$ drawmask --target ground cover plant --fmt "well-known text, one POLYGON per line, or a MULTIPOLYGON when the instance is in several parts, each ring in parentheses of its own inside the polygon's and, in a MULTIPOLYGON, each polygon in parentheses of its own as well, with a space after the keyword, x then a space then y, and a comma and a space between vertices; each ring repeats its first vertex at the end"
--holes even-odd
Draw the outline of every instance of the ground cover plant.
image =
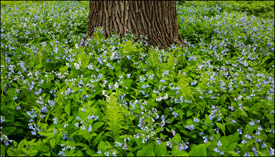
POLYGON ((148 46, 145 36, 135 42, 135 36, 129 32, 122 40, 114 33, 112 37, 106 39, 102 34, 102 29, 98 27, 95 36, 83 43, 88 18, 88 2, 46 2, 28 3, 24 2, 19 5, 5 5, 1 10, 1 155, 17 156, 22 155, 33 156, 37 155, 54 156, 155 156, 169 155, 178 156, 216 156, 220 155, 231 156, 274 156, 274 21, 250 16, 245 13, 228 12, 229 4, 178 6, 177 10, 180 32, 189 47, 184 47, 173 45, 166 50, 148 46))
POLYGON ((191 5, 196 6, 201 6, 199 5, 214 7, 218 5, 219 6, 226 5, 226 7, 222 7, 222 11, 233 12, 246 12, 248 16, 255 16, 261 19, 262 18, 273 20, 274 20, 274 5, 275 5, 274 1, 213 1, 204 1, 206 2, 198 1, 180 1, 178 2, 182 5, 189 6, 191 5))

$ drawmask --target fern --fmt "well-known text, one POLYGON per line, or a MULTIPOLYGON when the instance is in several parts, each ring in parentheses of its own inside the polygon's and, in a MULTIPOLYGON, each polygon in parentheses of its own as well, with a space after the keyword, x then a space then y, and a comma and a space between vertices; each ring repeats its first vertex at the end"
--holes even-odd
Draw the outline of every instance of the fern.
POLYGON ((120 106, 117 102, 117 97, 113 94, 111 94, 110 97, 108 97, 109 102, 107 103, 106 108, 104 119, 106 122, 107 126, 107 130, 109 130, 110 131, 112 136, 114 140, 119 137, 119 136, 122 132, 122 130, 124 123, 124 118, 125 112, 126 114, 128 110, 122 106, 120 106))
POLYGON ((189 85, 187 80, 183 74, 178 74, 178 80, 179 78, 178 84, 181 88, 180 89, 181 92, 185 99, 186 98, 190 98, 194 101, 195 100, 193 96, 192 95, 192 91, 189 85))

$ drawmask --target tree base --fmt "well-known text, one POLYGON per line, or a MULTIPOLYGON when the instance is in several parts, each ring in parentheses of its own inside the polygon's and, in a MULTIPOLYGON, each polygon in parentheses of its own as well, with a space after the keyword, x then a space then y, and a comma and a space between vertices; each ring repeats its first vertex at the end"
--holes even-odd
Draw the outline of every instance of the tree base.
POLYGON ((90 8, 89 16, 89 20, 87 30, 88 36, 92 36, 94 32, 94 28, 103 27, 105 37, 110 37, 112 32, 115 31, 121 38, 126 34, 127 30, 134 34, 138 37, 142 35, 146 35, 148 39, 148 44, 155 46, 157 46, 162 49, 169 47, 173 44, 186 45, 181 37, 178 32, 178 28, 176 10, 176 1, 94 1, 90 0, 89 6, 90 8))

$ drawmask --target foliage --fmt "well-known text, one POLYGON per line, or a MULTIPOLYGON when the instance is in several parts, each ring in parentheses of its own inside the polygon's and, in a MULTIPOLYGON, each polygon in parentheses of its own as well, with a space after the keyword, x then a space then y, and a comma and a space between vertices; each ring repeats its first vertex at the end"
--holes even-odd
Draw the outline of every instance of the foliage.
POLYGON ((269 156, 274 154, 274 21, 249 16, 245 13, 227 12, 231 7, 227 5, 217 6, 193 6, 177 5, 178 21, 181 35, 185 38, 188 48, 173 45, 165 50, 147 45, 146 36, 134 43, 136 37, 129 33, 121 39, 114 33, 112 37, 105 39, 101 28, 97 28, 95 36, 86 41, 82 40, 86 29, 88 8, 88 2, 57 2, 53 3, 41 2, 31 3, 23 2, 18 5, 4 5, 1 10, 1 148, 1 155, 16 156, 22 155, 35 156, 107 156, 111 155, 146 156, 212 156, 223 155, 228 156, 251 155, 269 156))
POLYGON ((238 12, 242 13, 245 12, 250 16, 255 16, 259 18, 263 18, 267 19, 274 20, 274 1, 217 1, 213 2, 209 1, 202 2, 194 1, 179 1, 180 4, 186 6, 192 6, 190 5, 197 6, 220 7, 228 12, 232 13, 233 12, 238 12), (227 7, 222 7, 225 5, 227 7))

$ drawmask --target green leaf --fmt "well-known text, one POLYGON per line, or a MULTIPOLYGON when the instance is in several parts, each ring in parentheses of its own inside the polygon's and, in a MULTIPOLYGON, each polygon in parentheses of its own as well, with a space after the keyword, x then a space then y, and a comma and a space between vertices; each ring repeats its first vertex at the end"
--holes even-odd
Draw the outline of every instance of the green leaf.
POLYGON ((247 113, 243 110, 241 110, 241 115, 245 117, 248 117, 247 113))
MULTIPOLYGON (((0 155, 3 156, 5 155, 5 153, 7 146, 2 144, 1 145, 1 154, 0 155)), ((9 154, 9 151, 8 154, 9 156, 13 156, 9 154)), ((9 149, 11 149, 10 147, 9 149)))
POLYGON ((43 153, 44 156, 51 156, 51 152, 46 152, 48 153, 43 153))
POLYGON ((31 150, 29 154, 30 156, 34 156, 40 151, 35 150, 31 150))
POLYGON ((43 136, 50 137, 50 138, 54 136, 52 132, 47 133, 43 132, 39 132, 37 133, 43 136))
POLYGON ((230 156, 240 156, 237 152, 233 151, 228 151, 228 154, 230 154, 230 156))
POLYGON ((183 133, 187 136, 190 136, 190 132, 189 132, 185 130, 181 130, 179 131, 183 133))
POLYGON ((15 95, 16 95, 15 89, 14 88, 10 88, 6 91, 5 92, 6 94, 12 97, 15 95))
POLYGON ((137 156, 155 156, 155 154, 153 150, 154 150, 154 144, 153 143, 149 143, 149 144, 142 147, 142 149, 137 152, 137 156))
POLYGON ((43 68, 43 64, 39 64, 35 66, 35 69, 38 69, 43 68))
POLYGON ((191 116, 193 114, 189 109, 187 112, 187 117, 191 116))
POLYGON ((252 134, 255 129, 254 126, 248 125, 246 125, 245 130, 247 133, 252 134))
POLYGON ((131 152, 126 155, 128 156, 133 156, 135 155, 131 152))
POLYGON ((96 135, 96 137, 93 141, 93 146, 97 145, 98 142, 101 138, 104 132, 103 130, 100 134, 99 133, 97 137, 96 135))
POLYGON ((40 151, 45 152, 49 152, 50 151, 50 147, 49 149, 48 143, 47 145, 40 145, 37 147, 35 148, 38 149, 40 151))
POLYGON ((50 139, 50 144, 52 148, 54 148, 56 144, 56 142, 55 138, 51 138, 53 139, 50 139))
MULTIPOLYGON (((16 149, 12 149, 12 147, 10 147, 7 151, 8 156, 17 156, 21 155, 21 150, 16 149)), ((2 154, 2 151, 6 149, 6 146, 1 144, 1 155, 5 155, 5 153, 2 154)))
POLYGON ((104 141, 100 141, 97 148, 99 148, 97 149, 103 151, 101 152, 106 152, 107 150, 107 146, 104 141))
POLYGON ((233 143, 229 144, 229 145, 226 149, 227 152, 232 151, 235 149, 238 144, 236 141, 235 143, 233 143))
POLYGON ((179 133, 177 133, 172 139, 172 141, 176 144, 180 143, 181 141, 181 137, 179 133))
POLYGON ((18 147, 19 150, 22 149, 26 142, 26 139, 23 139, 23 140, 19 142, 18 147))
POLYGON ((83 156, 82 150, 81 152, 80 150, 78 151, 73 155, 76 156, 83 156))
POLYGON ((243 106, 242 108, 247 111, 250 112, 250 108, 246 106, 243 106))
POLYGON ((185 151, 180 151, 178 147, 178 145, 177 145, 173 147, 172 152, 171 152, 173 156, 189 156, 189 154, 185 151))
POLYGON ((229 135, 227 139, 228 139, 228 143, 232 143, 240 141, 239 140, 239 134, 240 133, 236 132, 232 135, 229 135))
POLYGON ((67 103, 65 105, 65 111, 70 118, 71 107, 71 104, 67 103))
POLYGON ((154 155, 159 156, 161 156, 166 154, 167 153, 167 149, 166 142, 161 142, 160 146, 158 143, 155 143, 155 149, 154 149, 156 154, 154 155))
POLYGON ((92 129, 94 132, 98 130, 97 129, 103 125, 105 123, 101 122, 96 122, 92 125, 92 129))
POLYGON ((79 146, 84 147, 80 150, 85 150, 89 149, 89 146, 87 144, 81 143, 76 143, 76 146, 79 146))
POLYGON ((11 85, 17 88, 18 88, 18 85, 16 83, 12 82, 11 85))
POLYGON ((77 135, 81 135, 83 137, 87 140, 90 140, 90 136, 89 135, 86 131, 82 130, 80 130, 77 135))
POLYGON ((224 104, 225 101, 227 96, 228 95, 224 94, 219 98, 219 103, 222 104, 224 104))
POLYGON ((8 136, 9 135, 16 130, 16 127, 6 127, 4 128, 3 129, 3 133, 8 136))
POLYGON ((216 125, 217 125, 219 129, 221 129, 224 134, 225 134, 225 125, 220 123, 216 123, 216 125))
POLYGON ((91 156, 95 154, 95 151, 90 149, 89 149, 85 151, 87 152, 86 153, 91 156))
POLYGON ((17 142, 13 140, 13 143, 14 147, 17 147, 17 142))
POLYGON ((198 145, 193 145, 190 152, 189 153, 190 156, 207 156, 206 145, 205 144, 202 144, 198 145))
POLYGON ((205 123, 207 124, 211 124, 212 122, 212 121, 209 117, 209 115, 205 114, 205 123))

